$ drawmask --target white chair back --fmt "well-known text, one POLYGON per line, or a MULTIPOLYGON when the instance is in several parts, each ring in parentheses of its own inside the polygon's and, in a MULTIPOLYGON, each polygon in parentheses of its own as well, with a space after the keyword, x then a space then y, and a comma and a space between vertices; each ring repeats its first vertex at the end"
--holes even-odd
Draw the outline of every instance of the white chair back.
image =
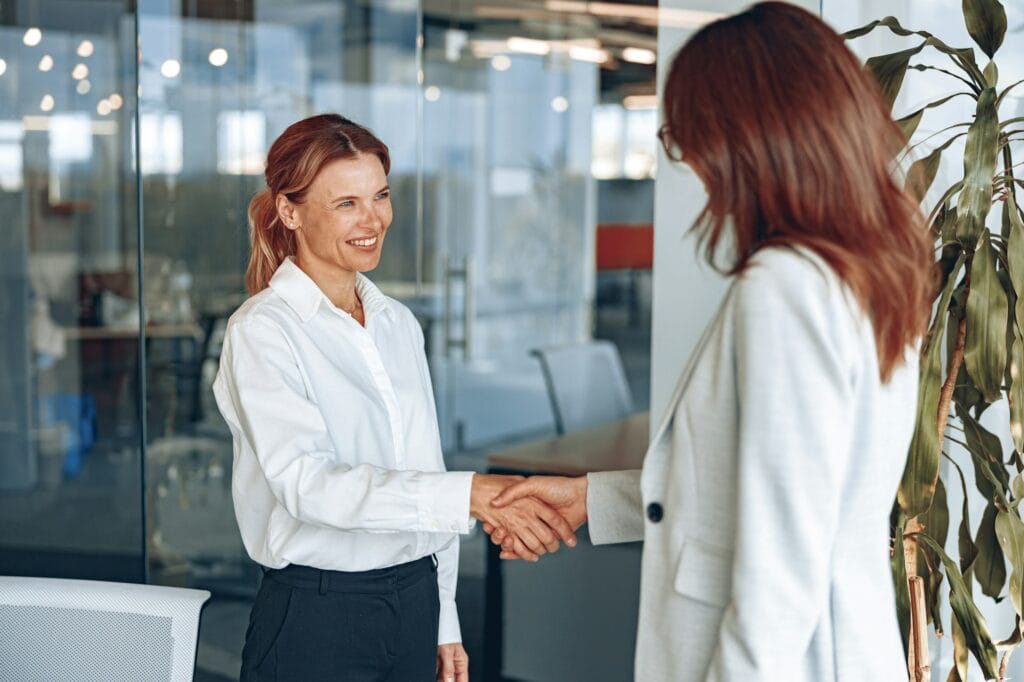
POLYGON ((100 581, 0 576, 0 680, 22 681, 37 680, 78 682, 91 681, 158 681, 187 682, 193 679, 200 610, 211 594, 203 590, 100 581))
POLYGON ((633 400, 617 348, 609 341, 595 340, 583 344, 537 349, 532 352, 540 361, 547 386, 557 432, 561 434, 576 431, 623 418, 633 412, 633 400))

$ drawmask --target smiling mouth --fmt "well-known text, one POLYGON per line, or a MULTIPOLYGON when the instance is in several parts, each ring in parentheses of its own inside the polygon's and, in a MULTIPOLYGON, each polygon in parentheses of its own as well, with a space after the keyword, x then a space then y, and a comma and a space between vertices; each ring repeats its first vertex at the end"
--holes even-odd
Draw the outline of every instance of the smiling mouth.
POLYGON ((378 243, 379 237, 373 237, 371 238, 354 240, 350 240, 345 243, 358 247, 365 248, 374 247, 378 243))

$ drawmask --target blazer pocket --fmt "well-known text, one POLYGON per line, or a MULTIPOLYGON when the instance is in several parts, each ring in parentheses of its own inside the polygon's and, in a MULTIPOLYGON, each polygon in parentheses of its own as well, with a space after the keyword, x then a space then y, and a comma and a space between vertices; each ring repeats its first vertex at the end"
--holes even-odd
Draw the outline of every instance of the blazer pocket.
POLYGON ((732 589, 732 552, 697 540, 687 539, 683 544, 673 586, 677 593, 703 603, 722 608, 726 607, 731 599, 732 589))

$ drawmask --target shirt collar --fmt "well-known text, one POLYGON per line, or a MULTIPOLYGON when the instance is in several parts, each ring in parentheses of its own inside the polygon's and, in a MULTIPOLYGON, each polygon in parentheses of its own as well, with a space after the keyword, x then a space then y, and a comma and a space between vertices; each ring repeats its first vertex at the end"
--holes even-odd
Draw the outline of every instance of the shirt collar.
MULTIPOLYGON (((288 256, 281 262, 268 284, 298 315, 303 322, 308 322, 316 313, 322 303, 345 315, 349 314, 334 305, 318 286, 294 261, 294 257, 288 256)), ((383 312, 394 320, 394 312, 388 298, 363 273, 357 273, 356 290, 367 316, 383 312)))

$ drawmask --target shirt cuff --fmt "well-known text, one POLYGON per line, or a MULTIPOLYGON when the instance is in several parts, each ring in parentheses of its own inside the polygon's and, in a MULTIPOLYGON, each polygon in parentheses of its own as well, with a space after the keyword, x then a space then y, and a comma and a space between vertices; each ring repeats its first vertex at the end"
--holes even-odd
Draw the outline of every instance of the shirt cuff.
POLYGON ((438 645, 454 643, 458 643, 462 642, 461 631, 455 602, 442 600, 440 604, 440 611, 438 641, 438 645))
POLYGON ((437 532, 467 534, 472 527, 470 512, 470 500, 473 472, 444 472, 435 474, 426 474, 423 493, 419 499, 418 511, 421 528, 428 532, 437 532))

